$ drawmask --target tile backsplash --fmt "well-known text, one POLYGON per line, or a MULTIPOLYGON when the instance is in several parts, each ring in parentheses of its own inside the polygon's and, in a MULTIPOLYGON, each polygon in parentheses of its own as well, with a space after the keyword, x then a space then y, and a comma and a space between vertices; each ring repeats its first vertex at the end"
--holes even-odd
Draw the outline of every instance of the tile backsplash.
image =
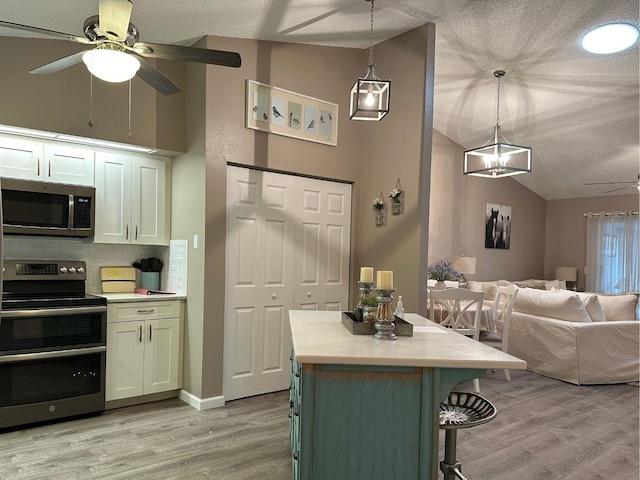
MULTIPOLYGON (((101 289, 100 282, 100 266, 131 266, 134 261, 154 256, 163 260, 164 265, 169 265, 169 247, 159 246, 100 244, 93 243, 91 239, 86 239, 46 237, 12 236, 5 235, 3 242, 3 258, 14 260, 84 260, 87 265, 87 277, 86 288, 87 292, 99 293, 101 289)), ((167 278, 167 272, 163 271, 161 275, 163 280, 167 278)), ((164 287, 161 279, 161 289, 164 287)))

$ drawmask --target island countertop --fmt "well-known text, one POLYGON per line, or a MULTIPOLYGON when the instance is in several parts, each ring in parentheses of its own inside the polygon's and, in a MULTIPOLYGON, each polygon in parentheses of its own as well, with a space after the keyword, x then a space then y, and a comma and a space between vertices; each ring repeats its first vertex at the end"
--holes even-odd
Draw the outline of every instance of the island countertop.
POLYGON ((319 364, 367 365, 446 368, 507 369, 526 369, 526 362, 513 356, 449 330, 416 314, 406 313, 404 319, 414 325, 412 337, 398 337, 396 341, 376 340, 370 335, 353 335, 341 322, 342 312, 330 311, 313 311, 293 310, 289 312, 293 345, 295 353, 295 360, 300 363, 319 364))

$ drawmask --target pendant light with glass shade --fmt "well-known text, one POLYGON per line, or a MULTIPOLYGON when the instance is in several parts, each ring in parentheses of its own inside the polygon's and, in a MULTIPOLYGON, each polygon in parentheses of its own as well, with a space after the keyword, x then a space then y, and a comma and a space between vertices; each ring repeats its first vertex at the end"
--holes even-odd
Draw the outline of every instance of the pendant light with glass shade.
POLYGON ((382 80, 376 77, 373 50, 374 0, 365 0, 371 3, 370 32, 370 38, 369 57, 366 74, 363 78, 358 78, 351 90, 350 111, 350 119, 355 120, 359 120, 380 121, 389 111, 390 89, 390 80, 382 80))
POLYGON ((492 137, 483 146, 464 152, 463 174, 468 175, 491 178, 498 178, 527 173, 531 173, 532 157, 532 151, 531 147, 525 147, 512 144, 505 139, 501 133, 500 116, 500 94, 501 80, 507 73, 503 70, 497 70, 492 73, 498 81, 496 109, 497 113, 497 118, 492 137))

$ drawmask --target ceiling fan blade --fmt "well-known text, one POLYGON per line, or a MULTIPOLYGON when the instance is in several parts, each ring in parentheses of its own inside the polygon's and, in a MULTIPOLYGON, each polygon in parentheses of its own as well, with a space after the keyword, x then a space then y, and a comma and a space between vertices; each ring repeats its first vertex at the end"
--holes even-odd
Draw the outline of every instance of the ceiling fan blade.
POLYGON ((11 22, 0 20, 0 27, 16 29, 60 38, 80 43, 89 44, 93 42, 84 37, 79 37, 75 35, 67 33, 26 25, 11 22))
POLYGON ((153 87, 160 93, 164 95, 169 95, 177 93, 181 91, 181 89, 148 63, 141 58, 137 58, 140 62, 140 68, 137 72, 136 75, 153 87))
POLYGON ((604 182, 586 183, 582 184, 585 185, 604 185, 623 184, 633 184, 637 183, 635 181, 629 182, 631 181, 628 181, 624 182, 604 182))
POLYGON ((40 74, 45 75, 55 73, 61 70, 77 64, 82 62, 82 57, 85 51, 81 51, 71 55, 63 57, 57 60, 48 63, 34 69, 29 72, 35 74, 40 74))
POLYGON ((629 188, 630 188, 633 186, 635 186, 635 182, 633 185, 629 185, 611 190, 609 190, 602 193, 604 194, 611 193, 623 190, 629 188))
POLYGON ((144 57, 154 58, 171 59, 225 66, 237 68, 241 66, 241 58, 238 53, 193 47, 162 44, 148 43, 138 42, 131 48, 138 54, 144 57))
POLYGON ((132 7, 133 6, 130 0, 99 0, 99 21, 100 29, 110 40, 121 41, 125 41, 127 37, 127 32, 131 15, 132 7))

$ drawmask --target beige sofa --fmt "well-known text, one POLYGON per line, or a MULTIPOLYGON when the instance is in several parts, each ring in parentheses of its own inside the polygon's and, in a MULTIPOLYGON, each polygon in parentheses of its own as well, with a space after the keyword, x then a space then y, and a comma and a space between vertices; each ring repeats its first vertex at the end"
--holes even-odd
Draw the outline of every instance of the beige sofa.
POLYGON ((611 296, 558 290, 554 291, 521 288, 518 293, 511 319, 507 344, 509 353, 526 361, 528 370, 547 376, 576 384, 608 384, 640 381, 640 322, 637 317, 638 298, 636 294, 611 296))

